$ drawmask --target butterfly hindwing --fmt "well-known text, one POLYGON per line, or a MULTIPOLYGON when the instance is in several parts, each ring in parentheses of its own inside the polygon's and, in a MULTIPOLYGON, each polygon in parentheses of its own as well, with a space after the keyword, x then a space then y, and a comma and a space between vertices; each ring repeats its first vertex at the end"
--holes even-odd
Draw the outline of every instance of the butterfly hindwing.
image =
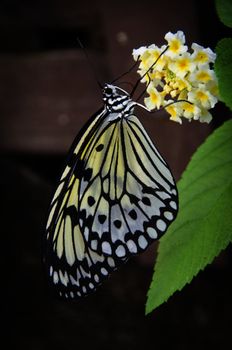
MULTIPOLYGON (((93 251, 118 258, 128 257, 146 249, 149 243, 163 234, 176 215, 178 206, 176 186, 171 173, 166 163, 160 155, 141 124, 136 117, 133 115, 126 119, 115 120, 101 135, 89 154, 85 164, 86 169, 91 175, 87 181, 81 180, 80 208, 81 222, 80 226, 87 242, 93 251)), ((107 118, 104 123, 108 122, 107 118)))

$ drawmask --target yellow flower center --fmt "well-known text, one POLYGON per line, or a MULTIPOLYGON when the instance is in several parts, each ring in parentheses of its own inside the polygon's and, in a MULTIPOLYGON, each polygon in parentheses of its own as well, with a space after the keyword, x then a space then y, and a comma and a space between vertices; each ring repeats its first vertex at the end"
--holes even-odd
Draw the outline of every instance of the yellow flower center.
POLYGON ((207 54, 201 51, 199 51, 196 56, 194 60, 197 62, 204 63, 208 61, 208 57, 207 54))
POLYGON ((162 80, 163 77, 163 73, 158 71, 154 71, 153 76, 154 74, 154 79, 162 80))
POLYGON ((183 109, 186 111, 193 113, 194 111, 194 105, 186 102, 184 103, 183 104, 183 109))
POLYGON ((180 44, 179 40, 175 39, 169 44, 169 49, 174 52, 178 52, 180 48, 180 44))
POLYGON ((175 106, 168 106, 166 109, 169 114, 171 114, 171 115, 174 119, 177 115, 176 110, 174 107, 175 106))
POLYGON ((153 61, 154 59, 154 62, 157 60, 160 55, 160 53, 158 52, 152 52, 152 56, 151 54, 153 61))
POLYGON ((186 82, 180 79, 177 79, 175 83, 174 85, 173 83, 173 88, 175 88, 181 91, 182 90, 186 88, 187 86, 186 82))
POLYGON ((208 100, 208 96, 202 91, 198 91, 196 95, 199 100, 202 101, 207 101, 208 100))
POLYGON ((179 59, 178 65, 179 69, 183 71, 187 70, 189 66, 189 60, 185 58, 184 58, 180 60, 179 59))
POLYGON ((151 92, 150 96, 151 100, 154 104, 156 104, 158 100, 158 98, 157 94, 156 94, 152 92, 151 92))
POLYGON ((204 71, 199 72, 196 76, 196 78, 200 81, 205 82, 209 82, 207 81, 211 80, 211 76, 206 72, 204 71))

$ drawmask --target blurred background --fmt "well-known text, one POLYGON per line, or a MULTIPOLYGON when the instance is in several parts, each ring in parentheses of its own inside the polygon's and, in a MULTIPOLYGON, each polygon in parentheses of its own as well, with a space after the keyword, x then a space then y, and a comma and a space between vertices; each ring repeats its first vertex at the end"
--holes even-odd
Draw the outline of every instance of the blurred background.
MULTIPOLYGON (((164 42, 164 35, 169 31, 184 30, 189 46, 193 41, 214 49, 219 38, 232 35, 219 23, 212 1, 165 2, 160 0, 109 1, 99 0, 94 3, 74 0, 60 1, 0 0, 0 135, 1 169, 0 175, 2 204, 1 215, 1 228, 2 282, 4 294, 2 309, 3 313, 4 334, 7 338, 7 344, 26 349, 108 348, 115 349, 132 347, 136 349, 151 345, 156 348, 169 346, 173 349, 199 349, 225 347, 230 339, 232 307, 231 302, 232 284, 228 277, 231 270, 231 248, 222 253, 211 266, 201 273, 180 293, 175 294, 167 303, 145 318, 144 311, 147 291, 151 280, 156 251, 156 244, 152 245, 145 253, 132 259, 109 279, 95 294, 76 302, 63 302, 53 299, 47 288, 41 260, 42 250, 41 244, 49 203, 64 164, 68 149, 79 129, 102 104, 101 94, 92 70, 77 40, 78 36, 86 49, 98 78, 102 83, 109 82, 130 68, 133 63, 131 53, 133 48, 153 43, 161 46, 164 42)), ((164 112, 151 115, 139 110, 140 119, 170 166, 177 181, 192 154, 214 128, 219 125, 229 116, 229 112, 221 103, 214 110, 215 119, 211 125, 190 124, 186 122, 183 126, 170 122, 164 112)), ((125 79, 134 83, 138 77, 134 71, 125 79)))

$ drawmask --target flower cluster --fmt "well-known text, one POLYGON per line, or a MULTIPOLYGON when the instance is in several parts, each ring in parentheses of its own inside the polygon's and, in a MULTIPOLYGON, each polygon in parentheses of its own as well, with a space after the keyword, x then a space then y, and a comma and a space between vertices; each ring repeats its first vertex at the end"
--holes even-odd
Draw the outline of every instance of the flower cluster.
POLYGON ((185 44, 185 35, 181 30, 174 34, 170 32, 165 35, 166 45, 158 47, 154 44, 147 47, 144 46, 133 50, 133 55, 134 59, 139 61, 139 65, 138 72, 141 77, 141 81, 147 84, 147 92, 149 96, 144 99, 144 103, 149 110, 164 108, 170 115, 170 119, 177 122, 182 123, 182 117, 192 120, 198 120, 209 123, 212 118, 209 109, 214 107, 218 100, 218 91, 217 80, 214 71, 210 66, 215 61, 216 55, 210 48, 205 48, 195 43, 191 46, 192 52, 188 52, 188 48, 185 44))

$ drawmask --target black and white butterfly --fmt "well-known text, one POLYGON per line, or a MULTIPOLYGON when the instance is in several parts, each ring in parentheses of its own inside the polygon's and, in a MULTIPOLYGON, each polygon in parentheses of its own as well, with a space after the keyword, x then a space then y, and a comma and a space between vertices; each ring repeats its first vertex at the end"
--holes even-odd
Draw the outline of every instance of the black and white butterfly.
POLYGON ((160 238, 177 215, 178 205, 178 196, 175 182, 167 164, 159 153, 140 122, 134 113, 135 107, 140 104, 133 101, 128 93, 122 89, 112 84, 105 84, 103 91, 104 106, 86 123, 77 136, 71 148, 68 160, 51 203, 46 232, 45 263, 50 282, 61 297, 68 298, 74 298, 83 296, 94 290, 114 270, 131 256, 143 251, 155 240, 160 238))

